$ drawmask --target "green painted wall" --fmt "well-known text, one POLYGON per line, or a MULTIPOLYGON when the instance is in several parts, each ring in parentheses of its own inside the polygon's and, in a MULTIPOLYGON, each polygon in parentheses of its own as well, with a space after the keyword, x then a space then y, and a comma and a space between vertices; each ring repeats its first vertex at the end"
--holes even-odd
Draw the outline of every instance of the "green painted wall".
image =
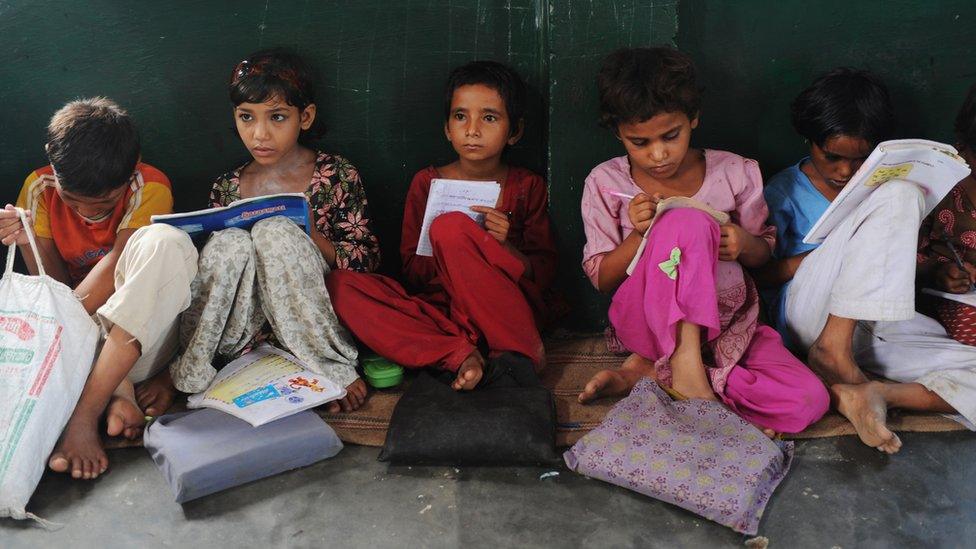
POLYGON ((789 102, 819 74, 831 68, 844 65, 872 70, 881 75, 891 90, 900 121, 899 135, 953 142, 951 124, 969 86, 976 82, 976 3, 971 0, 819 0, 815 2, 800 0, 723 0, 681 0, 677 44, 696 59, 706 89, 702 119, 695 140, 699 145, 727 149, 759 160, 765 177, 805 156, 806 145, 793 131, 789 121, 789 102))
POLYGON ((389 273, 396 269, 403 198, 411 175, 426 164, 449 161, 452 153, 441 132, 441 87, 450 67, 474 58, 491 58, 511 62, 530 83, 531 101, 526 137, 512 152, 512 161, 548 174, 551 190, 551 211, 560 241, 562 268, 559 282, 575 309, 570 325, 591 328, 605 323, 606 298, 596 294, 578 267, 584 237, 578 210, 583 180, 593 165, 624 152, 614 138, 596 125, 597 108, 594 78, 600 59, 616 47, 672 43, 689 52, 697 60, 706 89, 702 123, 694 142, 758 158, 768 176, 803 154, 804 146, 788 126, 788 103, 817 73, 839 64, 867 67, 881 73, 892 87, 904 134, 951 140, 951 120, 967 86, 976 80, 975 2, 970 0, 821 2, 738 0, 267 0, 228 2, 189 0, 160 3, 111 1, 0 0, 0 173, 0 198, 13 200, 28 170, 43 164, 43 130, 49 115, 68 99, 97 94, 113 97, 130 110, 142 130, 145 158, 172 176, 180 210, 202 206, 213 177, 248 158, 233 130, 225 83, 233 65, 252 50, 277 45, 294 47, 318 68, 320 84, 319 112, 330 128, 321 148, 348 156, 362 171, 389 273))

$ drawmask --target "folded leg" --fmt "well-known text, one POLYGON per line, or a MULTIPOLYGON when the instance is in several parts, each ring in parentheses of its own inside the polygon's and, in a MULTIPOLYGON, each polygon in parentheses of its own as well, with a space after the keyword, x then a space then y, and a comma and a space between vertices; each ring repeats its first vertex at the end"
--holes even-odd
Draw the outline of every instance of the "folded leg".
POLYGON ((450 319, 464 329, 470 339, 477 340, 483 338, 492 354, 515 352, 530 358, 538 369, 544 365, 544 349, 535 319, 535 314, 520 286, 520 280, 524 272, 524 264, 463 213, 453 212, 439 216, 432 224, 430 230, 431 243, 439 277, 450 300, 450 319))
POLYGON ((256 257, 250 233, 239 229, 227 229, 212 234, 199 255, 198 274, 191 286, 191 305, 182 316, 180 330, 182 354, 170 367, 173 384, 182 392, 195 393, 205 389, 217 373, 212 364, 215 355, 233 356, 241 352, 259 331, 266 320, 261 307, 255 269, 256 257))
POLYGON ((279 341, 293 354, 316 372, 327 376, 344 388, 358 379, 355 369, 357 352, 353 339, 337 318, 325 282, 329 268, 315 244, 297 225, 283 217, 274 217, 257 222, 250 230, 256 256, 256 271, 260 292, 260 304, 279 341))
POLYGON ((725 391, 720 395, 723 402, 750 423, 780 433, 798 433, 822 417, 828 409, 830 401, 829 395, 823 383, 798 359, 785 348, 778 333, 768 326, 759 326, 739 365, 732 369, 726 381, 725 391))
POLYGON ((338 270, 329 275, 326 282, 336 313, 341 321, 359 339, 378 354, 407 368, 438 367, 456 372, 466 358, 476 350, 476 342, 451 319, 435 306, 418 297, 410 297, 401 285, 391 278, 380 275, 338 270))

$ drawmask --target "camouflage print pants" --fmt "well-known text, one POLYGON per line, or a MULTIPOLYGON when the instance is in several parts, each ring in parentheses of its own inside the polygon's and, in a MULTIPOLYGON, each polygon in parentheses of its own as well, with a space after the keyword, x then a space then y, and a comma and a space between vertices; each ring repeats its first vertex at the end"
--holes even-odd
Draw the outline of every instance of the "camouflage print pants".
POLYGON ((330 269, 315 244, 298 226, 283 217, 272 217, 256 223, 249 232, 239 229, 228 229, 214 233, 200 252, 197 276, 192 284, 192 303, 182 316, 180 331, 182 354, 171 366, 172 381, 179 390, 192 393, 204 390, 216 374, 212 362, 215 355, 234 358, 241 353, 268 322, 281 345, 314 370, 344 387, 355 381, 356 347, 348 331, 338 323, 324 281, 330 269))

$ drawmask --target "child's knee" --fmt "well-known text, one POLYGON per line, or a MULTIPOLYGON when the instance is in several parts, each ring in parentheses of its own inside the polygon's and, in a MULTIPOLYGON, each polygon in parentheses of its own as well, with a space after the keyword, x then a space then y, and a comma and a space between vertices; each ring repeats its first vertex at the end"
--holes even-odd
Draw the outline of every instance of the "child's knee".
POLYGON ((271 244, 286 238, 302 238, 304 234, 300 227, 286 217, 276 216, 261 220, 254 224, 251 229, 251 237, 256 245, 267 244, 271 244))
POLYGON ((673 209, 663 212, 655 222, 655 228, 664 227, 676 228, 683 230, 706 230, 717 223, 712 216, 705 212, 696 208, 683 207, 673 209))
POLYGON ((125 252, 129 257, 136 256, 149 260, 153 259, 165 261, 169 267, 174 268, 179 264, 190 266, 195 270, 198 255, 195 246, 187 233, 175 227, 164 224, 152 224, 140 228, 132 235, 126 245, 125 252))
POLYGON ((900 210, 905 210, 906 216, 917 210, 919 218, 924 211, 925 203, 924 195, 922 189, 916 184, 906 181, 895 179, 886 182, 868 197, 868 200, 874 199, 879 202, 887 202, 900 210))
POLYGON ((652 236, 665 235, 676 237, 687 243, 716 241, 719 233, 718 224, 712 216, 701 210, 694 208, 677 208, 665 212, 656 220, 652 229, 652 236))
POLYGON ((227 248, 250 247, 252 246, 251 236, 249 232, 238 228, 229 228, 213 232, 202 249, 206 252, 214 248, 227 248))
POLYGON ((444 247, 452 247, 469 240, 473 230, 480 229, 477 223, 463 213, 459 212, 448 212, 437 217, 431 224, 429 230, 429 237, 432 245, 444 247))
POLYGON ((254 261, 254 248, 249 232, 236 228, 231 228, 212 233, 210 237, 199 253, 198 266, 198 274, 207 279, 229 282, 239 278, 247 269, 249 264, 254 261))

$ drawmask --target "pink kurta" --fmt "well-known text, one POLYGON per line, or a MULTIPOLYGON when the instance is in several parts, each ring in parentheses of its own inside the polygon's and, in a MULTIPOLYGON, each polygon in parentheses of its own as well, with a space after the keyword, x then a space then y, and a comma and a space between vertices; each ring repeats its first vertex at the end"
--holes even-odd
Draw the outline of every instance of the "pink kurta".
MULTIPOLYGON (((599 268, 605 254, 616 248, 634 230, 627 213, 629 200, 609 194, 603 188, 631 195, 642 192, 631 177, 628 156, 622 156, 602 163, 592 170, 586 181, 582 201, 582 212, 587 239, 583 254, 583 268, 593 285, 597 286, 599 268)), ((730 215, 732 222, 742 226, 745 230, 766 240, 772 249, 775 243, 775 228, 766 224, 768 211, 762 192, 762 177, 757 163, 730 152, 705 149, 706 166, 703 184, 693 198, 730 215)), ((759 298, 755 287, 738 262, 717 261, 716 276, 720 330, 709 334, 709 346, 715 357, 715 365, 708 370, 716 392, 722 394, 729 371, 739 362, 752 338, 759 316, 759 298)), ((666 365, 661 373, 668 381, 670 373, 666 365)))
MULTIPOLYGON (((718 261, 719 225, 699 210, 680 209, 663 214, 648 235, 649 242, 633 274, 616 290, 609 317, 624 348, 655 361, 659 383, 671 385, 670 357, 675 347, 676 324, 683 319, 706 329, 705 360, 713 389, 729 407, 755 424, 782 432, 798 432, 824 414, 829 401, 825 388, 807 368, 787 351, 775 330, 758 324, 759 300, 755 286, 738 262, 718 261), (668 277, 661 266, 677 248, 682 252, 675 279, 668 277)), ((596 287, 603 255, 616 248, 633 229, 627 214, 628 199, 611 195, 608 190, 632 195, 641 192, 630 176, 628 157, 618 157, 596 167, 587 179, 582 204, 587 241, 584 251, 583 269, 596 287)), ((762 179, 756 162, 728 152, 705 150, 706 169, 702 187, 692 197, 730 215, 732 221, 774 246, 775 229, 765 223, 768 212, 762 193, 762 179)))

